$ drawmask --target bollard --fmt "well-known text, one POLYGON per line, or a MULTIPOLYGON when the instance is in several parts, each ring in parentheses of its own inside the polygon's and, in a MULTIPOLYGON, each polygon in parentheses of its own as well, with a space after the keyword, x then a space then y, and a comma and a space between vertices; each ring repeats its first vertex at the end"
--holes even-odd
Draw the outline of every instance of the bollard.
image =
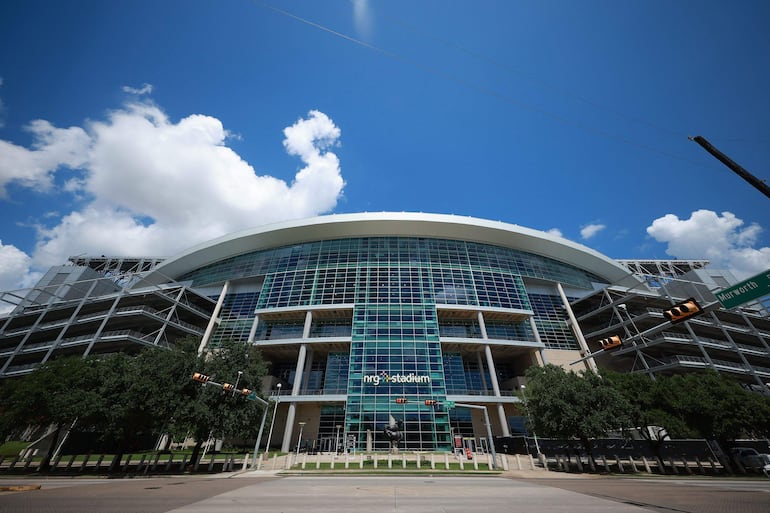
POLYGON ((188 455, 184 454, 181 462, 179 468, 180 472, 184 471, 187 461, 188 455))
POLYGON ((449 460, 449 456, 448 453, 445 453, 444 458, 445 456, 445 469, 448 470, 449 470, 450 466, 449 460))
POLYGON ((669 457, 669 462, 672 468, 673 473, 676 475, 680 474, 679 473, 677 468, 673 459, 673 457, 669 457))

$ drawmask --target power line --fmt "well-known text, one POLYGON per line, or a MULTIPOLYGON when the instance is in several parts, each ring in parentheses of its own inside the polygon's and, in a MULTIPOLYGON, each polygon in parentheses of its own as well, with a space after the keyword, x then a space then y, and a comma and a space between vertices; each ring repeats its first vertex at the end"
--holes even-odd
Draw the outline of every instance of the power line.
MULTIPOLYGON (((637 142, 632 139, 600 128, 596 128, 565 117, 553 112, 516 99, 492 89, 481 86, 440 70, 436 68, 410 58, 404 57, 396 53, 338 31, 275 6, 259 0, 249 0, 256 5, 340 38, 416 68, 445 80, 453 82, 464 87, 511 105, 537 113, 566 125, 570 125, 583 131, 622 143, 655 154, 694 165, 700 168, 707 167, 717 169, 717 167, 647 145, 637 142)), ((670 133, 687 137, 672 130, 668 130, 670 133)))

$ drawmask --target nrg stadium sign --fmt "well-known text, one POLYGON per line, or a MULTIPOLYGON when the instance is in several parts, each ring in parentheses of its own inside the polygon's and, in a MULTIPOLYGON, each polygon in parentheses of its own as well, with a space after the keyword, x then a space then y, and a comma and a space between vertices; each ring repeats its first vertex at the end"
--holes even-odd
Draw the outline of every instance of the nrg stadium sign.
POLYGON ((396 374, 390 375, 384 371, 377 374, 363 376, 363 383, 377 386, 384 382, 388 384, 393 383, 406 384, 431 383, 431 378, 427 375, 417 375, 413 373, 405 374, 396 374))

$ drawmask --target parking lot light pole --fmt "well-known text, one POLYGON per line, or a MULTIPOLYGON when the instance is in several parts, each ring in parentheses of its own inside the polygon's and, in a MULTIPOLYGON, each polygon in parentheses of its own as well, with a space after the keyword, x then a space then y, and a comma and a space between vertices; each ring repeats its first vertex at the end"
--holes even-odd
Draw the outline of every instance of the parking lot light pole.
POLYGON ((281 383, 277 383, 277 393, 275 405, 270 428, 267 442, 265 450, 265 455, 267 456, 269 449, 272 437, 275 420, 277 412, 277 408, 280 401, 281 383))
POLYGON ((298 458, 302 439, 303 429, 306 422, 302 421, 297 423, 300 427, 300 429, 299 436, 296 448, 296 458, 298 458))

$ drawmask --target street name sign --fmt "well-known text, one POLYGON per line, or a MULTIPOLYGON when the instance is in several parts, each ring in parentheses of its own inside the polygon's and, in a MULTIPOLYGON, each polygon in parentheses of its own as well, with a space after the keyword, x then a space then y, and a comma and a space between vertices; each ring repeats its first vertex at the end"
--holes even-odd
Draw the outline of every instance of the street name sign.
POLYGON ((762 297, 766 295, 770 295, 770 269, 728 288, 716 293, 715 295, 724 308, 730 309, 742 304, 762 297))

